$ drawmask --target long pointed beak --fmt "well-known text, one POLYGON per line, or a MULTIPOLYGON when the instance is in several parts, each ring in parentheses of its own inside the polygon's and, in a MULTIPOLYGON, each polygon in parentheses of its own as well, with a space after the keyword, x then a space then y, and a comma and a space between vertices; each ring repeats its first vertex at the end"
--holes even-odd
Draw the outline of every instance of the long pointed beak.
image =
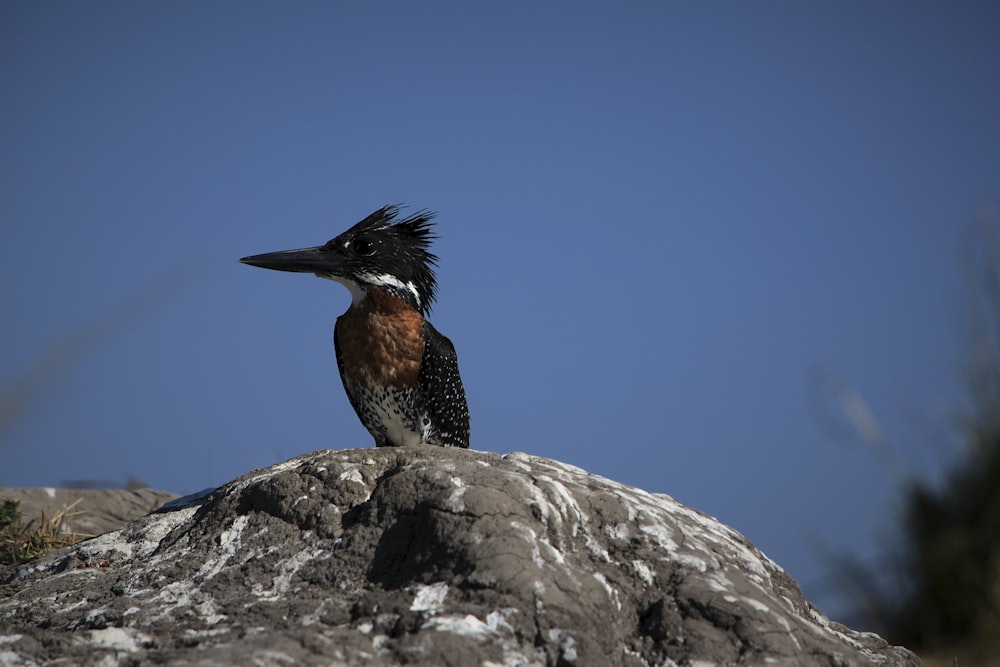
POLYGON ((343 267, 343 257, 335 250, 321 246, 317 247, 274 252, 245 257, 239 260, 242 263, 263 268, 282 271, 312 273, 319 274, 336 273, 343 267))

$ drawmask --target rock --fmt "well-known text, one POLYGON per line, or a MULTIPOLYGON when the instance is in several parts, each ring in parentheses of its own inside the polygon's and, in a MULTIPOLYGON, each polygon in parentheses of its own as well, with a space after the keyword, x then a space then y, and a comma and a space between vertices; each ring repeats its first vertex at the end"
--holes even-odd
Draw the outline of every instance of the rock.
POLYGON ((916 656, 877 637, 832 623, 805 601, 794 580, 734 530, 665 496, 626 486, 556 461, 515 453, 504 456, 466 450, 421 446, 317 452, 244 476, 216 490, 176 501, 125 527, 0 574, 0 664, 39 665, 62 658, 59 664, 274 665, 624 666, 657 665, 921 665, 916 656))
POLYGON ((24 522, 40 520, 43 515, 49 520, 67 509, 63 522, 64 531, 86 536, 95 536, 118 528, 146 514, 170 500, 179 497, 175 494, 143 488, 133 490, 121 489, 13 488, 0 488, 0 499, 10 499, 20 502, 19 509, 24 522))

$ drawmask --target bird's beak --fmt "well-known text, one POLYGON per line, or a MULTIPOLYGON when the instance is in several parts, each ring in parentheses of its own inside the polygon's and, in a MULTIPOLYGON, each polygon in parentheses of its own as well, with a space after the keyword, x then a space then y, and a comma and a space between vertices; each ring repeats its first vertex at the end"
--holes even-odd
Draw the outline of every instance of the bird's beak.
POLYGON ((242 263, 263 268, 283 271, 322 274, 337 274, 343 266, 343 256, 334 250, 322 246, 318 247, 274 252, 245 257, 239 260, 242 263))

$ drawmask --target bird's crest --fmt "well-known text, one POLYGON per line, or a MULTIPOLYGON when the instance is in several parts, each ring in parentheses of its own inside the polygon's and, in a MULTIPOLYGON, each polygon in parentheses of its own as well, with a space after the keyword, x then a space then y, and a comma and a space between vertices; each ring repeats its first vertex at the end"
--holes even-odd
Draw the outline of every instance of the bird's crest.
POLYGON ((416 298, 418 310, 427 315, 436 297, 437 283, 435 272, 438 257, 428 249, 437 236, 433 230, 435 213, 424 209, 397 221, 402 207, 398 205, 387 205, 375 211, 346 231, 328 242, 327 247, 357 247, 363 243, 374 243, 376 250, 364 263, 364 271, 359 271, 358 277, 364 281, 391 287, 396 282, 416 298))

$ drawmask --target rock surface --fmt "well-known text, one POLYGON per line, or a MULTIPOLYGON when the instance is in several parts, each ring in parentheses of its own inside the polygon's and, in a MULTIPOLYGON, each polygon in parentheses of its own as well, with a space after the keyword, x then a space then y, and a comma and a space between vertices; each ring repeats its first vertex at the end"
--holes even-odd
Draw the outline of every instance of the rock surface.
POLYGON ((0 489, 0 498, 14 500, 20 503, 19 509, 24 521, 38 521, 44 516, 49 519, 67 509, 63 522, 64 530, 78 535, 95 536, 118 528, 146 514, 178 496, 170 493, 143 488, 134 490, 120 489, 103 489, 31 488, 12 487, 0 489))
POLYGON ((178 500, 123 528, 0 574, 0 664, 166 665, 553 665, 920 665, 913 653, 827 620, 807 603, 793 580, 737 532, 667 497, 623 485, 562 463, 518 453, 505 455, 422 446, 316 452, 242 477, 212 492, 178 500))

